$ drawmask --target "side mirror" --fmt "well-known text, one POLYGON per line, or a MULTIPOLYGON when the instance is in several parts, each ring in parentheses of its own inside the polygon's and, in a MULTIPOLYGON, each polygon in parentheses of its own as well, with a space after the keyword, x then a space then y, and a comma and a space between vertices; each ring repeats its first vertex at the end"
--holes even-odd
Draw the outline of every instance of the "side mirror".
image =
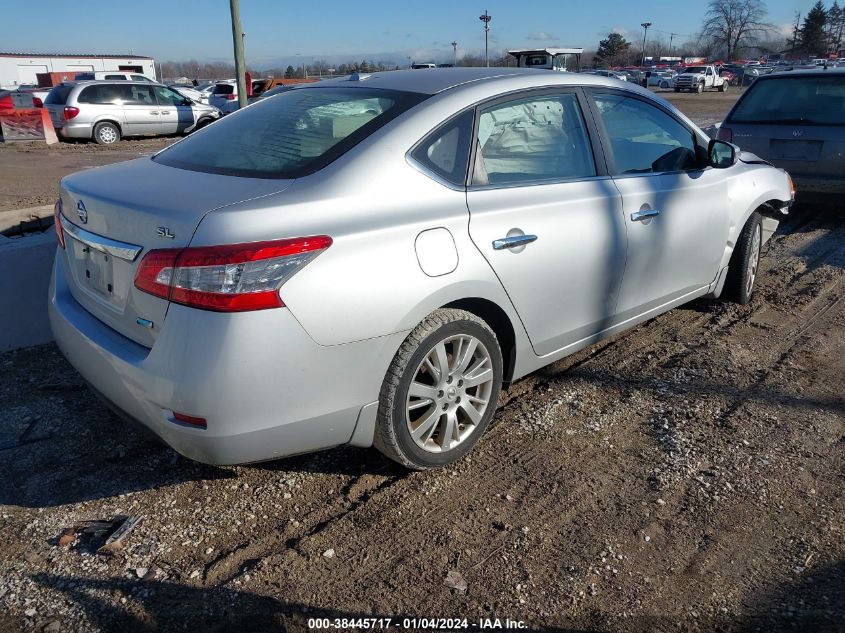
POLYGON ((715 168, 727 168, 736 164, 738 160, 737 147, 730 143, 716 139, 710 139, 708 147, 708 156, 709 164, 715 168))
POLYGON ((194 101, 192 99, 188 98, 184 98, 182 101, 182 105, 187 106, 193 105, 194 103, 194 101))

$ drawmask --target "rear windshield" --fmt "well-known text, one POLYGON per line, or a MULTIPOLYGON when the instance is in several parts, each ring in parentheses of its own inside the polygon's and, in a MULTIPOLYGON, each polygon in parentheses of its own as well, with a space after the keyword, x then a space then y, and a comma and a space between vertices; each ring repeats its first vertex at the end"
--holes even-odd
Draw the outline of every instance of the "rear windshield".
POLYGON ((68 96, 73 88, 71 85, 58 85, 51 89, 44 102, 45 105, 62 105, 66 104, 68 96))
POLYGON ((735 123, 822 125, 827 126, 845 126, 845 76, 831 76, 786 77, 774 79, 765 79, 754 83, 730 116, 729 121, 735 123))
POLYGON ((230 84, 217 84, 213 90, 213 94, 220 95, 228 95, 234 93, 234 86, 230 84))
POLYGON ((291 90, 269 99, 259 101, 242 111, 228 116, 197 134, 189 137, 156 155, 154 161, 170 166, 211 173, 260 178, 296 178, 317 171, 353 147, 386 123, 424 99, 426 95, 368 88, 319 87, 291 90))

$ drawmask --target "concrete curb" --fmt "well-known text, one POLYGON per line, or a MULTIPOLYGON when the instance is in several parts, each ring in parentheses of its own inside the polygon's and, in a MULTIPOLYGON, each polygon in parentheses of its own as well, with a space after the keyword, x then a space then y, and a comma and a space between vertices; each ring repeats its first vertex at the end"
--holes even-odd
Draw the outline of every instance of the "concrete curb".
POLYGON ((45 205, 41 206, 11 211, 0 211, 0 231, 5 231, 16 226, 21 223, 37 219, 44 219, 51 218, 54 213, 54 205, 45 205))
POLYGON ((0 303, 0 352, 47 343, 53 340, 47 313, 48 290, 57 242, 54 230, 49 230, 42 233, 19 238, 7 238, 0 235, 0 270, 5 271, 0 277, 0 296, 4 299, 0 303))

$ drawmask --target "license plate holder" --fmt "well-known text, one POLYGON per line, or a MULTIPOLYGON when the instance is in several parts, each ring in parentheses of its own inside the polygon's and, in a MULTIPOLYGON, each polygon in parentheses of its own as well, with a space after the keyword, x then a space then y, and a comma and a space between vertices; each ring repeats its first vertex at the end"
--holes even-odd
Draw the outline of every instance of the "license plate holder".
POLYGON ((770 143, 770 152, 771 158, 776 160, 799 161, 811 162, 817 161, 821 153, 823 141, 811 140, 793 140, 773 139, 770 143))
POLYGON ((79 272, 87 288, 109 300, 114 300, 114 282, 113 257, 107 254, 83 245, 79 272))

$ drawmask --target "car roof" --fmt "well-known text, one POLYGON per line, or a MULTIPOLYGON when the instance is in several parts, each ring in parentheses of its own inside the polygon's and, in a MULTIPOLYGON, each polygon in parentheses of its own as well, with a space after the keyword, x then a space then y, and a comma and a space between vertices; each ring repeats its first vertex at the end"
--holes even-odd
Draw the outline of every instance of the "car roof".
POLYGON ((764 75, 757 78, 757 81, 765 80, 770 81, 774 79, 781 79, 793 77, 822 76, 829 76, 831 75, 840 77, 845 76, 845 68, 839 68, 829 67, 826 69, 822 68, 814 69, 797 69, 764 75))
MULTIPOLYGON (((554 83, 565 84, 579 84, 584 82, 585 77, 584 73, 574 73, 555 71, 547 69, 492 67, 456 67, 451 68, 433 68, 422 74, 411 70, 386 71, 369 74, 354 74, 350 76, 328 80, 309 85, 309 87, 330 86, 339 86, 380 88, 432 95, 461 85, 484 80, 504 79, 516 76, 536 76, 539 83, 547 83, 551 74, 555 79, 554 83)), ((593 75, 597 80, 601 77, 593 75)))

